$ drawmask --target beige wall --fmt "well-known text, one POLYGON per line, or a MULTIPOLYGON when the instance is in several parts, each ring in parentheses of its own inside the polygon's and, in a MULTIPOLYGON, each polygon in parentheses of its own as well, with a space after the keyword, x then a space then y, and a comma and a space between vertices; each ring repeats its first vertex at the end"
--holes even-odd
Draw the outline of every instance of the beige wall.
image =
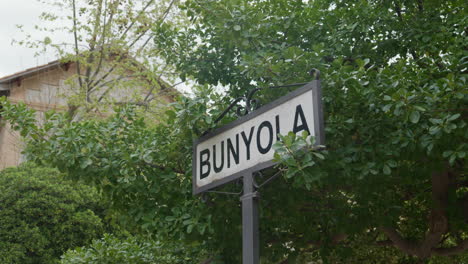
MULTIPOLYGON (((65 102, 60 94, 64 87, 63 83, 68 73, 59 68, 57 68, 33 76, 24 78, 19 82, 14 82, 9 85, 10 93, 9 100, 13 102, 24 102, 34 109, 38 111, 38 116, 42 116, 42 112, 52 109, 64 109, 65 102)), ((18 133, 12 130, 8 123, 0 128, 0 169, 18 165, 23 161, 21 151, 23 148, 23 143, 21 138, 18 133)))
POLYGON ((21 151, 22 147, 20 137, 17 132, 13 132, 10 128, 8 124, 4 127, 0 127, 0 170, 7 167, 16 166, 20 164, 21 158, 21 151))
MULTIPOLYGON (((41 117, 45 111, 53 109, 56 110, 66 110, 66 102, 65 98, 74 94, 73 90, 70 86, 66 85, 66 79, 72 76, 77 71, 73 63, 67 71, 58 67, 23 79, 19 82, 14 82, 10 84, 10 95, 9 100, 13 102, 24 102, 30 107, 36 110, 38 121, 41 122, 41 117)), ((17 166, 22 160, 21 150, 22 148, 22 141, 18 133, 12 131, 8 125, 0 128, 0 169, 13 166, 17 166)), ((130 90, 127 86, 113 90, 109 95, 116 101, 128 101, 138 88, 130 90)), ((172 97, 165 95, 160 95, 159 98, 166 102, 173 102, 172 97)))

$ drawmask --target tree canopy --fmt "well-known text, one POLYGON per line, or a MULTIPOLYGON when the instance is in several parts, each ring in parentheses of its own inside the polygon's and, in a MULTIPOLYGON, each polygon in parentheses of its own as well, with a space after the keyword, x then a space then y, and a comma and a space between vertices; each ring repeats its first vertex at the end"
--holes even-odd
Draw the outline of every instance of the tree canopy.
POLYGON ((46 6, 50 6, 52 11, 47 10, 40 15, 41 24, 35 26, 35 30, 42 32, 46 36, 42 39, 34 39, 28 32, 24 32, 25 38, 14 42, 32 48, 38 49, 38 53, 48 50, 52 50, 71 73, 65 81, 67 86, 62 95, 66 97, 67 107, 71 118, 91 112, 103 112, 111 110, 113 106, 123 104, 149 105, 167 101, 167 97, 177 93, 169 83, 174 80, 172 75, 165 64, 152 55, 154 51, 152 28, 154 24, 162 23, 169 18, 175 23, 177 17, 174 13, 176 0, 165 1, 145 0, 92 0, 88 1, 72 0, 61 0, 45 1, 39 0, 46 6), (69 38, 63 43, 54 38, 55 31, 61 31, 69 34, 69 38))
POLYGON ((466 187, 466 107, 467 103, 466 70, 467 61, 465 4, 461 1, 212 1, 203 1, 187 1, 184 7, 193 24, 183 29, 166 25, 156 27, 156 43, 165 48, 161 54, 176 66, 183 76, 191 76, 201 84, 220 84, 229 86, 228 93, 234 96, 243 95, 253 84, 262 87, 306 81, 308 69, 315 68, 321 69, 325 109, 327 148, 324 159, 310 162, 314 157, 311 153, 299 153, 292 157, 287 154, 297 140, 293 138, 276 148, 289 168, 286 176, 290 178, 294 187, 306 190, 292 205, 296 214, 288 211, 289 221, 283 216, 275 218, 288 223, 301 218, 305 221, 298 230, 284 226, 280 241, 292 241, 289 246, 306 250, 325 234, 331 240, 352 240, 350 236, 362 233, 374 234, 374 242, 392 245, 404 253, 424 259, 434 255, 445 255, 467 251, 466 187), (448 250, 450 242, 455 246, 448 250))
POLYGON ((121 240, 111 235, 106 235, 102 239, 96 240, 88 246, 70 250, 63 255, 61 261, 62 264, 99 264, 103 263, 116 264, 121 263, 144 264, 190 264, 197 263, 197 259, 203 252, 203 248, 194 248, 182 247, 181 243, 154 241, 150 241, 146 238, 140 239, 133 237, 121 240))
MULTIPOLYGON (((212 122, 231 101, 253 87, 265 88, 258 95, 264 103, 288 91, 269 88, 269 86, 310 81, 307 73, 312 67, 321 70, 325 119, 326 150, 317 153, 301 136, 289 135, 275 145, 280 166, 262 174, 269 175, 280 169, 283 177, 262 189, 260 225, 262 261, 266 263, 300 263, 319 259, 332 263, 419 263, 450 263, 467 260, 468 236, 468 186, 466 156, 468 149, 466 68, 467 64, 465 1, 324 1, 304 1, 188 0, 180 6, 190 20, 190 25, 182 27, 168 23, 155 23, 154 30, 157 54, 178 71, 182 79, 193 78, 199 85, 193 98, 181 98, 154 122, 143 117, 136 108, 124 108, 110 118, 63 123, 64 114, 49 114, 43 126, 35 125, 32 113, 21 105, 12 105, 3 99, 3 116, 27 136, 29 159, 59 167, 75 178, 92 182, 101 188, 127 216, 129 222, 172 239, 199 242, 214 255, 220 254, 226 263, 239 263, 241 225, 238 197, 213 194, 197 197, 191 196, 191 145, 193 140, 212 127, 222 125, 233 119, 232 114, 218 124, 212 122), (226 90, 218 94, 211 85, 226 85, 226 90)), ((222 188, 234 192, 240 189, 235 183, 222 188)))
POLYGON ((2 263, 59 263, 59 258, 68 248, 86 245, 93 239, 102 235, 105 229, 104 214, 104 203, 100 200, 100 196, 94 188, 81 184, 75 184, 66 179, 55 169, 37 167, 30 164, 24 164, 17 168, 6 169, 0 172, 0 259, 2 263))

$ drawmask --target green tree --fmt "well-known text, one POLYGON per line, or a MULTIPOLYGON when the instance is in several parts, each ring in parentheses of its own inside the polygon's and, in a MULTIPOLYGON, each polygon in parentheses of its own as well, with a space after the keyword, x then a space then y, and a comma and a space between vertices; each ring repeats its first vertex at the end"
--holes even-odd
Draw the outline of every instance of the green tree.
POLYGON ((146 0, 64 0, 42 1, 45 6, 53 7, 40 15, 41 24, 34 27, 46 37, 40 40, 32 38, 29 32, 23 32, 26 38, 15 43, 36 49, 39 55, 47 50, 52 50, 58 58, 72 74, 65 81, 67 87, 61 96, 66 97, 68 109, 71 118, 78 116, 82 117, 84 113, 110 111, 115 104, 133 104, 144 105, 162 103, 166 103, 167 96, 171 96, 176 92, 168 82, 174 81, 166 65, 157 61, 155 57, 151 55, 154 49, 152 39, 151 28, 154 23, 161 23, 170 17, 173 22, 174 10, 177 0, 164 1, 146 0), (70 34, 66 42, 61 42, 54 38, 54 33, 59 31, 70 34))
MULTIPOLYGON (((144 234, 155 233, 165 241, 184 241, 200 243, 209 252, 207 259, 214 257, 218 251, 218 241, 211 238, 216 226, 224 226, 221 221, 216 223, 211 212, 198 197, 193 197, 191 192, 190 159, 192 136, 196 137, 194 130, 202 131, 208 128, 206 121, 212 119, 204 112, 210 99, 204 96, 195 101, 185 98, 172 109, 168 109, 165 115, 160 116, 157 124, 149 125, 134 107, 124 107, 115 114, 105 119, 88 119, 77 122, 68 122, 67 113, 46 113, 44 122, 40 125, 36 124, 34 111, 29 110, 23 103, 11 104, 5 98, 1 99, 3 108, 2 115, 5 120, 12 123, 14 129, 18 129, 28 143, 25 152, 29 160, 57 167, 72 179, 84 181, 98 187, 106 198, 112 201, 112 208, 119 210, 121 223, 128 229, 144 234)), ((234 207, 237 202, 229 201, 234 207)), ((235 244, 235 240, 227 240, 235 244)))
POLYGON ((0 263, 58 263, 60 257, 67 249, 85 245, 93 239, 102 235, 105 227, 102 220, 98 215, 103 212, 103 206, 99 196, 95 189, 87 186, 73 183, 64 179, 62 175, 55 169, 43 168, 27 164, 19 167, 6 169, 0 172, 0 263))
MULTIPOLYGON (((294 146, 307 144, 301 138, 290 137, 277 147, 280 158, 289 168, 285 174, 294 191, 286 189, 284 197, 276 188, 274 193, 261 195, 272 203, 291 210, 264 212, 264 217, 275 224, 265 227, 263 234, 274 234, 264 241, 266 248, 294 248, 291 257, 299 252, 306 252, 320 245, 322 249, 339 242, 351 243, 354 239, 368 236, 368 243, 395 247, 402 254, 424 259, 437 255, 465 254, 468 247, 467 232, 467 150, 466 108, 468 101, 466 83, 467 48, 465 3, 461 1, 283 1, 198 1, 187 1, 183 7, 193 23, 191 27, 179 28, 163 25, 155 27, 157 45, 166 48, 160 54, 176 66, 183 76, 190 76, 201 84, 224 84, 233 97, 244 95, 247 89, 255 85, 262 87, 308 81, 307 71, 313 68, 321 69, 324 94, 327 151, 317 155, 309 151, 300 151, 294 156, 287 155, 288 150, 298 151, 294 146), (287 246, 273 241, 288 242, 287 246)), ((267 101, 278 94, 269 90, 260 97, 267 101)))
MULTIPOLYGON (((289 135, 276 145, 277 157, 284 165, 263 174, 269 175, 279 168, 285 177, 261 189, 261 254, 263 263, 303 263, 320 260, 333 263, 462 263, 467 260, 467 176, 466 154, 468 150, 466 122, 467 91, 466 86, 466 23, 465 6, 462 1, 240 1, 185 1, 182 7, 193 24, 180 29, 169 24, 157 24, 154 29, 158 53, 181 72, 181 78, 194 78, 201 86, 192 99, 182 98, 162 115, 158 124, 151 124, 129 107, 104 120, 88 120, 63 124, 64 114, 49 114, 43 127, 38 127, 32 118, 33 114, 22 105, 12 105, 3 99, 3 116, 27 137, 29 159, 56 166, 76 178, 92 182, 101 188, 127 216, 130 222, 172 240, 200 241, 211 254, 220 253, 226 263, 239 263, 241 232, 238 197, 207 193, 203 199, 191 195, 191 142, 212 126, 225 124, 234 118, 231 114, 218 125, 212 122, 234 97, 244 95, 249 88, 309 81, 308 70, 315 67, 321 71, 325 110, 326 151, 311 151, 311 143, 298 136, 289 135), (221 96, 207 86, 218 84, 228 85, 227 91, 221 96), (295 156, 287 155, 288 150, 294 150, 295 156)), ((258 95, 265 103, 287 91, 265 89, 258 95)), ((240 187, 232 184, 222 188, 235 193, 240 187)))
MULTIPOLYGON (((425 259, 433 255, 461 254, 467 250, 467 227, 466 157, 467 147, 466 110, 467 100, 466 77, 466 14, 464 1, 207 1, 187 1, 184 7, 194 25, 182 29, 172 28, 168 25, 156 26, 157 42, 162 47, 171 47, 161 53, 181 71, 183 76, 191 76, 201 84, 221 84, 230 86, 228 92, 234 96, 242 96, 249 85, 256 84, 261 87, 307 81, 306 71, 314 67, 321 70, 325 105, 327 149, 324 160, 310 152, 292 157, 286 155, 285 146, 276 146, 284 162, 290 168, 286 174, 295 188, 306 190, 302 193, 295 191, 298 195, 290 205, 300 215, 288 212, 288 216, 272 214, 268 219, 281 219, 274 227, 282 226, 283 234, 271 237, 271 241, 291 241, 288 247, 299 249, 313 248, 318 239, 333 245, 341 240, 350 242, 356 234, 369 233, 372 243, 393 246, 405 254, 425 259), (290 223, 296 223, 293 228, 288 228, 290 223), (307 200, 315 200, 311 205, 307 200)), ((291 148, 296 140, 291 137, 286 147, 291 148)), ((262 97, 270 101, 272 91, 262 97)))
POLYGON ((153 241, 146 239, 138 239, 133 237, 122 240, 110 235, 105 235, 102 239, 96 240, 88 246, 70 250, 63 255, 61 261, 62 264, 103 264, 101 263, 114 264, 128 263, 137 264, 190 264, 197 263, 197 259, 203 254, 203 249, 194 247, 182 246, 181 242, 177 243, 153 241))

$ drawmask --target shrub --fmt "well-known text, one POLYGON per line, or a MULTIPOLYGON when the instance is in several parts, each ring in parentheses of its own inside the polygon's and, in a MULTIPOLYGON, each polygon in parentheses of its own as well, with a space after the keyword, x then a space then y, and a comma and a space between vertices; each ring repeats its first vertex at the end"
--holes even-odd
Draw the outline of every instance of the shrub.
POLYGON ((93 211, 102 211, 99 195, 96 190, 88 186, 77 184, 63 179, 62 175, 55 170, 47 168, 41 168, 28 164, 16 168, 12 168, 0 171, 0 263, 20 263, 24 264, 33 263, 58 263, 60 257, 67 249, 85 245, 93 239, 102 235, 103 231, 103 224, 100 218, 93 211))
MULTIPOLYGON (((62 256, 61 264, 119 264, 123 263, 142 264, 189 264, 200 263, 200 259, 203 259, 204 252, 199 247, 193 246, 184 246, 179 243, 154 241, 145 239, 132 237, 121 240, 112 235, 105 235, 102 239, 94 240, 90 246, 78 248, 74 250, 70 250, 62 256)), ((214 260, 209 262, 210 264, 221 263, 214 260)))

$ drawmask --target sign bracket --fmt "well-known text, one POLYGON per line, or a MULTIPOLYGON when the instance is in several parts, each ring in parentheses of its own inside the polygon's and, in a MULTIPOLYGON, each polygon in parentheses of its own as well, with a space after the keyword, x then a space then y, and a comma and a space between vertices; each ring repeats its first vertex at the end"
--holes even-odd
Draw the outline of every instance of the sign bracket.
MULTIPOLYGON (((241 117, 247 115, 260 107, 259 100, 252 98, 257 92, 264 89, 287 88, 302 86, 308 84, 308 82, 303 83, 297 83, 284 85, 270 86, 263 88, 258 87, 253 89, 248 92, 246 96, 238 97, 215 119, 213 123, 216 124, 222 120, 228 113, 231 110, 236 107, 236 116, 241 117), (239 106, 238 103, 244 101, 246 106, 239 106)), ((309 74, 315 78, 315 80, 320 80, 320 71, 314 68, 310 70, 309 74)), ((210 129, 201 134, 204 135, 208 134, 212 130, 210 129)))

